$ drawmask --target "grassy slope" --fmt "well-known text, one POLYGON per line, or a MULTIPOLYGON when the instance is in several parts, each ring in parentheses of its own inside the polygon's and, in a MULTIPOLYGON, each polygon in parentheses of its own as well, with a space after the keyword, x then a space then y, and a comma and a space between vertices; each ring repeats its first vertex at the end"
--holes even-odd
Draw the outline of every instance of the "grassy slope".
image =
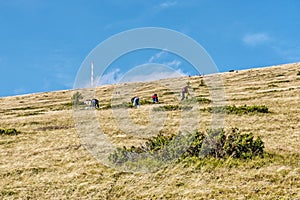
MULTIPOLYGON (((0 98, 0 128, 16 128, 23 133, 16 136, 0 136, 0 199, 121 199, 215 199, 300 199, 300 103, 300 76, 296 76, 300 68, 300 64, 290 64, 279 66, 248 70, 222 74, 226 92, 227 105, 266 105, 270 110, 271 114, 235 115, 226 115, 225 128, 239 127, 241 131, 251 132, 262 137, 266 147, 267 152, 273 155, 261 160, 255 160, 245 163, 229 160, 232 164, 213 163, 206 165, 197 162, 189 165, 179 164, 151 173, 130 173, 120 172, 102 165, 93 157, 85 149, 76 133, 71 108, 69 104, 72 91, 64 91, 0 98), (237 162, 237 167, 232 166, 237 162)), ((136 145, 143 142, 145 138, 157 133, 154 129, 148 130, 147 134, 133 134, 129 136, 122 131, 115 122, 113 113, 109 110, 101 110, 97 112, 102 130, 118 145, 136 145)), ((160 82, 139 84, 129 84, 143 99, 157 92, 162 102, 176 103, 177 94, 168 94, 166 89, 161 86, 160 82)), ((142 106, 139 110, 133 109, 129 110, 131 120, 140 125, 147 125, 150 120, 148 115, 152 105, 142 106), (146 117, 140 118, 135 117, 137 113, 146 117)), ((169 112, 163 131, 167 133, 179 130, 179 112, 169 112)), ((199 87, 201 77, 189 77, 185 81, 191 81, 191 86, 195 89, 192 95, 209 97, 209 90, 204 87, 199 87)), ((96 95, 101 101, 110 99, 114 86, 105 86, 97 89, 96 95)), ((201 113, 200 129, 206 129, 209 125, 210 117, 209 113, 201 113)), ((168 81, 176 85, 176 79, 168 81)))

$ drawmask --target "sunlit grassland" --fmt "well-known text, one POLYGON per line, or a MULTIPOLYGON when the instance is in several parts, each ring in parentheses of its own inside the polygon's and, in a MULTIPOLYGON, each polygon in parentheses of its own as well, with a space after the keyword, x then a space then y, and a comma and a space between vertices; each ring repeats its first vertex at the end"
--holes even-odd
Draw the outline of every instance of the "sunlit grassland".
MULTIPOLYGON (((224 73, 221 75, 225 89, 226 105, 242 106, 247 105, 264 105, 269 109, 270 113, 226 114, 224 126, 226 130, 236 127, 242 132, 251 132, 256 136, 260 136, 264 142, 266 154, 264 158, 256 158, 248 161, 233 159, 188 159, 176 164, 168 166, 151 173, 143 173, 121 172, 101 164, 86 149, 76 131, 71 102, 72 91, 61 91, 2 98, 0 100, 0 128, 15 128, 22 133, 15 135, 0 135, 0 199, 7 199, 191 199, 300 199, 300 78, 298 74, 300 63, 286 65, 224 73)), ((98 87, 95 94, 100 101, 100 107, 129 101, 133 91, 142 99, 151 101, 151 94, 158 93, 160 104, 146 104, 137 109, 128 108, 102 109, 95 111, 98 123, 102 130, 116 146, 127 146, 138 145, 159 132, 166 134, 176 133, 186 126, 193 130, 193 123, 181 125, 181 119, 188 111, 175 110, 171 111, 155 112, 152 108, 167 105, 180 105, 180 89, 181 85, 177 79, 144 83, 134 83, 117 87, 112 85, 98 87), (132 123, 121 127, 118 121, 127 119, 132 123), (169 89, 167 84, 172 84, 179 91, 173 91, 169 89), (119 96, 115 95, 116 90, 121 92, 119 96)), ((211 99, 209 89, 201 84, 201 77, 185 77, 183 82, 191 82, 191 97, 211 99)), ((203 131, 211 127, 212 113, 200 110, 212 105, 208 102, 197 104, 198 108, 193 108, 198 114, 200 121, 196 129, 203 131)))

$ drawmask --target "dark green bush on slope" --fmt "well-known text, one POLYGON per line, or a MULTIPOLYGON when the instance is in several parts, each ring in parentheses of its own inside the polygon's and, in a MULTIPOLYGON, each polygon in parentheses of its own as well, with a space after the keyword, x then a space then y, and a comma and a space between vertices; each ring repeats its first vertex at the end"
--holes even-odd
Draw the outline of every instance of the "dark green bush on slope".
POLYGON ((188 111, 186 110, 190 110, 194 107, 190 106, 186 106, 172 105, 162 105, 164 106, 155 107, 154 106, 153 111, 158 111, 156 112, 163 111, 170 111, 181 110, 188 111))
POLYGON ((82 94, 81 93, 77 91, 77 92, 74 93, 71 99, 72 99, 72 104, 75 106, 77 106, 81 104, 81 102, 80 102, 83 98, 82 94))
POLYGON ((192 134, 187 136, 180 135, 163 136, 165 135, 160 134, 148 140, 145 144, 138 147, 133 146, 130 148, 122 147, 124 148, 117 148, 109 157, 110 161, 116 164, 122 164, 128 161, 136 161, 142 159, 146 159, 146 156, 152 156, 161 161, 170 160, 179 158, 196 157, 200 158, 200 159, 209 157, 220 158, 226 158, 230 157, 240 159, 250 159, 256 156, 260 156, 263 157, 264 151, 264 143, 259 137, 255 139, 252 133, 241 134, 238 129, 232 129, 227 135, 223 129, 217 129, 215 130, 208 130, 206 133, 197 131, 192 134))
POLYGON ((213 113, 218 113, 223 112, 229 114, 241 114, 258 113, 269 113, 268 107, 267 107, 264 105, 260 105, 246 106, 248 105, 238 106, 233 105, 231 106, 213 107, 208 107, 201 110, 203 111, 207 111, 213 113))
POLYGON ((0 127, 0 135, 19 135, 17 134, 21 133, 14 128, 6 129, 1 129, 0 127))

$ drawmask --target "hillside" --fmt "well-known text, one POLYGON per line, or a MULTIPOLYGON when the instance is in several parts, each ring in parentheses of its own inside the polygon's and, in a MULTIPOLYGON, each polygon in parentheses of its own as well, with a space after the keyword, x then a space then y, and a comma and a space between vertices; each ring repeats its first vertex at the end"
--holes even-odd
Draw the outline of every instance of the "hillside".
MULTIPOLYGON (((267 155, 263 158, 246 161, 227 160, 223 162, 218 162, 214 160, 207 164, 200 161, 186 163, 182 162, 162 168, 153 172, 124 172, 105 166, 90 153, 81 134, 76 131, 80 123, 72 111, 71 98, 75 91, 60 91, 10 97, 0 98, 0 129, 16 128, 21 133, 17 135, 10 135, 0 134, 0 199, 300 199, 300 74, 300 63, 282 65, 230 72, 220 74, 224 84, 226 105, 264 105, 269 109, 270 113, 236 114, 226 114, 224 118, 224 127, 226 131, 236 127, 242 132, 251 132, 257 137, 261 137, 264 142, 267 155)), ((100 100, 100 109, 93 112, 97 118, 96 122, 105 135, 117 146, 136 146, 159 133, 170 134, 185 130, 199 129, 203 131, 211 127, 212 114, 202 110, 212 105, 199 102, 198 107, 191 110, 199 116, 188 115, 192 118, 200 116, 200 122, 195 126, 190 120, 183 126, 184 112, 177 111, 153 112, 153 107, 178 104, 179 93, 183 83, 190 82, 192 98, 212 99, 209 87, 202 84, 203 77, 195 76, 140 83, 131 83, 120 85, 112 85, 97 87, 94 96, 100 100), (108 107, 126 103, 133 94, 138 95, 145 104, 138 109, 122 108, 111 109, 108 107), (149 102, 153 93, 158 93, 160 104, 153 105, 149 102), (155 121, 151 118, 157 116, 165 116, 155 121), (126 124, 128 118, 134 126, 126 124), (120 122, 124 123, 121 127, 120 122)))

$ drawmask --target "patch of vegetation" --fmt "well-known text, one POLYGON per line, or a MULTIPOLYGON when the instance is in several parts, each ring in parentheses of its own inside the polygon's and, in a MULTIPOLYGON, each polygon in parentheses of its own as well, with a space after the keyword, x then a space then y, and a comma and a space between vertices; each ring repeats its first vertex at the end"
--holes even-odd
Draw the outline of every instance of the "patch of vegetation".
POLYGON ((141 99, 140 102, 141 105, 148 105, 153 104, 153 102, 146 99, 141 99))
POLYGON ((298 71, 297 74, 297 76, 300 76, 300 71, 298 71))
POLYGON ((30 110, 37 109, 37 107, 31 106, 26 106, 28 107, 24 107, 12 108, 8 110, 12 110, 17 111, 22 110, 30 110))
POLYGON ((19 117, 30 116, 44 114, 44 112, 42 112, 47 110, 42 110, 40 111, 29 112, 18 114, 17 117, 19 117))
POLYGON ((115 105, 107 104, 105 105, 100 107, 100 109, 106 110, 107 109, 112 109, 127 108, 132 108, 133 106, 134 105, 130 102, 124 102, 120 104, 113 104, 115 105))
POLYGON ((59 125, 61 126, 46 126, 38 128, 36 130, 40 131, 44 131, 51 130, 49 131, 54 130, 63 130, 73 128, 73 126, 63 125, 59 125))
POLYGON ((277 83, 286 83, 291 81, 289 80, 280 80, 278 81, 271 82, 274 84, 277 83))
POLYGON ((2 190, 0 194, 2 194, 0 196, 5 196, 3 197, 8 196, 12 196, 18 194, 16 191, 10 190, 2 190))
POLYGON ((268 87, 278 87, 278 85, 274 84, 268 84, 268 87))
POLYGON ((80 101, 81 99, 82 101, 83 97, 81 93, 77 91, 77 92, 74 93, 71 99, 72 99, 72 101, 73 105, 78 106, 76 105, 80 105, 80 101))
POLYGON ((133 146, 129 148, 124 147, 122 148, 118 148, 109 156, 109 160, 116 165, 121 165, 127 162, 131 164, 134 162, 138 162, 142 160, 147 160, 149 163, 149 157, 158 163, 162 164, 162 162, 177 159, 180 161, 186 160, 188 158, 205 159, 209 158, 224 159, 241 159, 245 160, 254 158, 255 157, 264 157, 264 144, 260 137, 254 138, 253 133, 240 133, 237 128, 233 128, 229 133, 225 133, 224 129, 207 130, 206 132, 201 132, 197 131, 191 134, 185 135, 180 134, 176 135, 170 135, 168 136, 161 134, 147 140, 144 145, 141 145, 137 147, 133 146))
POLYGON ((155 107, 151 110, 159 112, 162 111, 171 111, 180 110, 187 111, 192 109, 194 107, 190 106, 186 106, 172 105, 162 105, 164 106, 155 107))
POLYGON ((203 97, 198 97, 197 100, 198 103, 203 104, 208 104, 212 102, 211 100, 203 97))
POLYGON ((207 85, 205 84, 203 79, 201 79, 199 85, 201 87, 202 87, 207 85))
POLYGON ((186 105, 190 104, 194 104, 196 103, 203 104, 208 104, 212 102, 210 99, 203 97, 191 97, 193 98, 186 99, 180 103, 183 104, 188 104, 186 105))
MULTIPOLYGON (((47 108, 52 111, 55 111, 68 110, 72 109, 72 102, 67 102, 65 103, 54 105, 42 106, 45 108, 47 108)), ((82 102, 81 104, 83 104, 82 102)))
POLYGON ((201 109, 203 111, 207 111, 211 113, 219 113, 236 114, 241 114, 258 113, 269 113, 269 108, 264 105, 260 105, 246 106, 248 105, 238 106, 233 105, 231 106, 227 106, 209 107, 201 109))
POLYGON ((20 132, 15 129, 16 128, 2 129, 0 127, 0 135, 18 135, 20 132))
POLYGON ((245 90, 257 90, 261 88, 262 87, 247 87, 249 88, 245 88, 245 90))
MULTIPOLYGON (((100 107, 100 109, 104 110, 111 109, 127 108, 132 108, 134 107, 132 103, 130 102, 122 102, 124 103, 116 104, 107 104, 100 107)), ((148 105, 153 104, 153 102, 145 99, 141 99, 143 100, 140 100, 140 105, 148 105)))
POLYGON ((171 91, 166 91, 168 92, 165 92, 164 91, 163 96, 166 95, 170 95, 177 94, 175 92, 171 91))

